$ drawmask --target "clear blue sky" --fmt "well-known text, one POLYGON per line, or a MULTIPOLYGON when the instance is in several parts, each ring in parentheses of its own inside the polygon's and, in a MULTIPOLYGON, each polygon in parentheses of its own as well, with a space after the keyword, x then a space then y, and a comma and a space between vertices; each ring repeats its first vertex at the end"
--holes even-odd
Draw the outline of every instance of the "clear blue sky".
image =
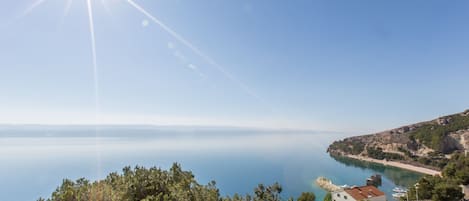
MULTIPOLYGON (((361 132, 376 131, 469 109, 469 1, 453 1, 409 0, 317 1, 304 0, 288 1, 256 0, 134 0, 141 6, 202 52, 208 59, 198 54, 124 0, 92 0, 95 27, 99 84, 100 123, 180 124, 189 125, 226 125, 277 128, 299 128, 361 132), (213 65, 209 59, 216 61, 220 66, 213 65)), ((0 10, 0 123, 28 123, 71 124, 95 122, 93 68, 86 0, 72 0, 68 11, 66 0, 39 0, 33 10, 34 0, 3 1, 0 10)))

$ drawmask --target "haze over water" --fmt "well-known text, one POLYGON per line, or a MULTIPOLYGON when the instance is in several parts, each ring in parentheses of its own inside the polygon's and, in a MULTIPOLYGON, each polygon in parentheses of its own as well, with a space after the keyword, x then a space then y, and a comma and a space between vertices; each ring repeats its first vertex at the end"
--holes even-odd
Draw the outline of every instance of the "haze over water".
POLYGON ((166 169, 174 162, 180 163, 185 170, 192 170, 201 184, 215 179, 223 195, 250 193, 258 183, 269 184, 278 181, 284 186, 283 197, 297 196, 304 191, 313 191, 320 199, 326 193, 312 184, 317 176, 326 176, 338 184, 361 185, 373 173, 383 174, 383 184, 380 188, 388 194, 395 185, 405 186, 421 176, 412 172, 349 160, 331 158, 326 152, 328 144, 349 134, 296 131, 292 130, 323 130, 352 132, 356 134, 372 133, 468 109, 469 63, 469 29, 467 25, 469 1, 386 1, 364 0, 359 2, 338 0, 254 1, 124 0, 17 0, 1 2, 0 13, 0 200, 35 200, 41 196, 47 196, 66 178, 74 179, 85 177, 92 180, 99 179, 128 165, 158 166, 166 169), (109 124, 116 125, 189 125, 197 127, 109 126, 98 128, 83 126, 1 126, 2 124, 27 125, 109 124), (227 126, 265 128, 270 130, 227 128, 227 126), (289 127, 290 131, 272 130, 289 127))
POLYGON ((366 178, 376 173, 383 174, 383 183, 380 189, 386 192, 389 196, 394 185, 407 185, 422 175, 403 170, 347 160, 336 161, 326 153, 327 147, 332 141, 343 138, 347 134, 295 131, 277 131, 231 128, 214 128, 122 126, 100 128, 100 137, 98 141, 94 136, 93 127, 79 126, 63 126, 59 127, 49 126, 14 126, 0 128, 0 179, 0 200, 35 200, 41 196, 46 197, 61 183, 64 178, 77 179, 83 177, 93 180, 103 178, 110 172, 119 171, 125 166, 141 165, 147 167, 157 166, 166 169, 174 162, 180 163, 185 170, 191 170, 199 182, 204 183, 215 180, 223 195, 251 193, 254 187, 259 183, 270 184, 277 181, 282 184, 284 190, 282 194, 283 198, 296 197, 303 191, 313 191, 320 199, 326 193, 313 184, 317 176, 324 176, 333 180, 335 184, 363 185, 366 178))

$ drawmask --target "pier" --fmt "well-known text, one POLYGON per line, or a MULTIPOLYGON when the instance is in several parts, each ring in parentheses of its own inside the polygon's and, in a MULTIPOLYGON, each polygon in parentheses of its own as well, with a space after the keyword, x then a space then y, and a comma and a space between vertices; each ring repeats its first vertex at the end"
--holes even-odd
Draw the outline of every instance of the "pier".
POLYGON ((342 188, 332 183, 332 181, 324 177, 318 177, 315 182, 319 187, 327 191, 331 192, 341 190, 342 188))

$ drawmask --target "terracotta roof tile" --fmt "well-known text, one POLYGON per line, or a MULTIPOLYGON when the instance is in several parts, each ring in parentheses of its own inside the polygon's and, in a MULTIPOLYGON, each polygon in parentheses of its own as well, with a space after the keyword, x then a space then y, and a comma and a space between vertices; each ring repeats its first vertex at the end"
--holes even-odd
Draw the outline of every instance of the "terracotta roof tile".
POLYGON ((348 189, 345 189, 346 192, 356 200, 361 200, 373 197, 377 197, 385 195, 384 193, 375 187, 373 186, 363 186, 361 187, 356 187, 348 189))

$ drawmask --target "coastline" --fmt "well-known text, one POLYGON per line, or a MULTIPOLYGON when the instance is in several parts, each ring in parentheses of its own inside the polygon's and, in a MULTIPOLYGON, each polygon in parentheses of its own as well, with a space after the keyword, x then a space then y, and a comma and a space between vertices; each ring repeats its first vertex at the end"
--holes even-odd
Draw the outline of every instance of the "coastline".
POLYGON ((441 176, 441 172, 427 168, 415 166, 413 165, 392 161, 380 160, 367 157, 354 155, 346 154, 345 157, 356 159, 358 160, 370 162, 377 163, 387 166, 391 166, 416 172, 417 172, 429 175, 437 175, 441 176))

